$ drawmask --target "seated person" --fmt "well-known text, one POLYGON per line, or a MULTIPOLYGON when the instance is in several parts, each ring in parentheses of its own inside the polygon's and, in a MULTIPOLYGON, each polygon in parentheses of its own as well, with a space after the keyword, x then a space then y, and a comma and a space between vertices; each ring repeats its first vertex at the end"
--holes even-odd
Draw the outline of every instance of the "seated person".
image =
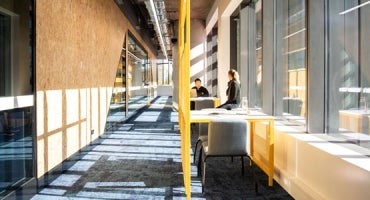
POLYGON ((198 78, 196 78, 195 81, 195 85, 196 86, 192 87, 192 92, 193 94, 196 90, 196 97, 207 97, 209 96, 209 92, 208 91, 205 87, 201 86, 201 80, 198 78))
POLYGON ((226 102, 223 104, 217 107, 218 108, 223 108, 229 110, 239 107, 240 101, 240 84, 238 72, 232 69, 228 71, 228 79, 229 77, 228 87, 226 91, 226 94, 228 98, 226 102))
MULTIPOLYGON (((209 97, 209 93, 207 89, 205 87, 201 86, 201 80, 198 78, 196 78, 195 81, 195 86, 191 88, 191 94, 190 92, 191 97, 209 97)), ((191 102, 190 109, 193 110, 195 109, 195 103, 193 102, 191 102)))

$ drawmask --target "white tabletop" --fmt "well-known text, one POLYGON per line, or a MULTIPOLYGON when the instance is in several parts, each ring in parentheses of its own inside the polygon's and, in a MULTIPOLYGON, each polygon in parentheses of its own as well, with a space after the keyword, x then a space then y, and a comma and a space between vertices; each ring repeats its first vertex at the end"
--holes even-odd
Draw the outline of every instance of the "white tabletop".
POLYGON ((214 109, 210 108, 212 109, 194 110, 190 111, 190 120, 191 122, 204 121, 209 121, 213 119, 226 118, 234 118, 250 120, 274 120, 274 116, 269 116, 263 113, 256 111, 248 111, 248 112, 240 110, 232 110, 218 109, 214 109))
POLYGON ((216 100, 220 98, 214 97, 192 97, 191 96, 190 101, 194 101, 209 100, 216 100))

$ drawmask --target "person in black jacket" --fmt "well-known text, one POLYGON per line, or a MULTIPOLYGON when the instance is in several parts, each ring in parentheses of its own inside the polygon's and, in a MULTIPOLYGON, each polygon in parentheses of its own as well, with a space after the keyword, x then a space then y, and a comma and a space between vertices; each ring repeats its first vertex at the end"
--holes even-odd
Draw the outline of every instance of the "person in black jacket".
POLYGON ((228 98, 226 102, 218 107, 219 108, 224 108, 230 110, 230 109, 239 107, 240 101, 240 87, 239 76, 237 71, 233 69, 232 69, 228 71, 229 82, 228 83, 228 87, 226 91, 226 93, 228 98))
POLYGON ((208 91, 205 87, 201 86, 201 80, 198 78, 196 78, 195 81, 195 86, 191 88, 195 90, 196 90, 197 97, 207 97, 209 96, 209 92, 208 91))
MULTIPOLYGON (((196 78, 195 81, 195 86, 191 88, 191 96, 194 97, 209 97, 209 93, 207 89, 205 87, 201 86, 201 80, 198 78, 196 78)), ((195 108, 195 102, 193 101, 191 101, 190 108, 192 110, 196 109, 195 108)))

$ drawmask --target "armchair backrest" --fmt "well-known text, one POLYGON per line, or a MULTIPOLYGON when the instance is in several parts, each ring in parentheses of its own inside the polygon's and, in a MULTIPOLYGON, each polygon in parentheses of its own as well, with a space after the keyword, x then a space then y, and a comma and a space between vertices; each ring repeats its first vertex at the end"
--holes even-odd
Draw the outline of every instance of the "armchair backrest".
POLYGON ((208 150, 207 155, 221 156, 234 155, 242 155, 247 154, 247 121, 240 119, 235 119, 229 118, 231 119, 216 119, 209 123, 208 134, 208 150))
POLYGON ((207 108, 214 108, 214 101, 211 99, 205 99, 203 100, 199 100, 195 101, 195 110, 199 110, 207 108))
MULTIPOLYGON (((214 108, 214 101, 211 99, 203 99, 205 100, 201 100, 195 101, 195 110, 199 110, 207 108, 214 108)), ((208 131, 208 124, 204 123, 199 123, 199 135, 207 135, 208 131)))

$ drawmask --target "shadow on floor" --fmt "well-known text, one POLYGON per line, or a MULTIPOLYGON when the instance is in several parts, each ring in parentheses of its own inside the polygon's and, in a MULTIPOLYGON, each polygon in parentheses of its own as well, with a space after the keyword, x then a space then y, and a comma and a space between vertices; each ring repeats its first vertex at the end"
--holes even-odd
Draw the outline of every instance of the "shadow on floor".
MULTIPOLYGON (((118 124, 112 131, 107 132, 90 146, 65 162, 64 165, 66 170, 47 186, 40 189, 39 193, 32 198, 35 199, 129 199, 185 199, 181 164, 180 139, 177 122, 177 113, 172 110, 172 97, 158 97, 151 105, 144 108, 139 113, 132 117, 125 123, 118 124)), ((192 199, 292 199, 276 182, 273 187, 267 187, 267 177, 260 171, 256 172, 261 182, 259 187, 261 194, 256 194, 254 190, 254 184, 251 171, 248 166, 245 175, 241 177, 240 160, 235 158, 234 162, 227 158, 216 158, 208 161, 207 172, 207 181, 205 194, 201 194, 201 187, 200 178, 196 177, 197 168, 192 165, 192 199)), ((192 143, 194 146, 197 133, 193 133, 192 138, 192 143)))

